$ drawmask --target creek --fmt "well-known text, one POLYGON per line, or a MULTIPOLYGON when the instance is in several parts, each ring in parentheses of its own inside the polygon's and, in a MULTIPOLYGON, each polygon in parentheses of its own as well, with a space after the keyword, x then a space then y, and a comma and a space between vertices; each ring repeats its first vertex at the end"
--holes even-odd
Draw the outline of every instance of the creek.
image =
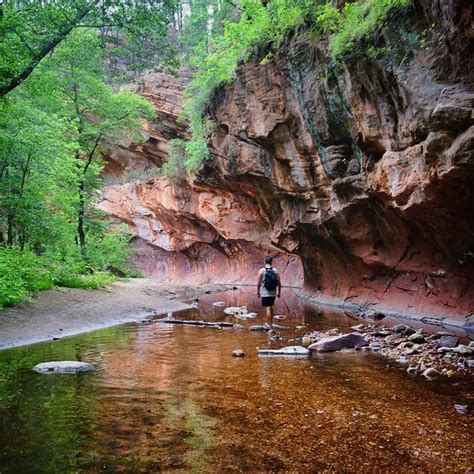
MULTIPOLYGON (((192 472, 267 471, 409 472, 468 472, 472 467, 472 413, 461 415, 455 411, 454 404, 472 404, 473 381, 462 377, 444 378, 432 381, 407 375, 405 367, 368 351, 328 353, 304 358, 257 357, 256 347, 270 347, 267 333, 232 329, 219 329, 159 323, 160 315, 142 323, 127 324, 63 339, 0 351, 0 472, 152 472, 173 470, 192 472), (31 370, 35 364, 50 360, 81 360, 96 365, 96 371, 77 375, 39 374, 31 370), (232 358, 232 351, 239 348, 245 352, 245 358, 232 358)), ((296 343, 290 341, 313 329, 348 328, 356 323, 342 312, 306 305, 288 290, 277 303, 276 312, 287 317, 277 323, 286 327, 278 330, 286 339, 271 345, 277 347, 296 343)), ((211 303, 222 299, 228 306, 247 305, 250 311, 264 314, 250 288, 202 297, 197 308, 173 314, 174 318, 216 321, 236 321, 211 303)), ((246 326, 266 322, 260 315, 256 320, 241 322, 246 326)))

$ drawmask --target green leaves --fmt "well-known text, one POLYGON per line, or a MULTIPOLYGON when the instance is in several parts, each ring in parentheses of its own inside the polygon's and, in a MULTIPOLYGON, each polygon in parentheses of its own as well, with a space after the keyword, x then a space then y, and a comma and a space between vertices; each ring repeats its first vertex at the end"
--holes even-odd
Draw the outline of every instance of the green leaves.
POLYGON ((396 8, 406 8, 412 4, 412 0, 368 0, 351 3, 346 3, 341 13, 328 4, 325 7, 324 19, 329 31, 334 32, 330 39, 330 49, 334 60, 339 60, 345 55, 351 53, 359 42, 370 37, 374 32, 382 27, 387 19, 391 11, 396 8))
MULTIPOLYGON (((140 44, 152 35, 156 38, 165 34, 167 25, 173 12, 174 1, 170 0, 135 0, 131 1, 117 0, 49 0, 45 3, 34 0, 25 0, 21 1, 5 0, 0 7, 0 96, 7 94, 27 79, 45 57, 54 51, 71 33, 79 28, 102 28, 106 40, 111 30, 114 34, 126 34, 130 45, 140 44)), ((108 48, 113 48, 114 44, 104 40, 108 48)))
POLYGON ((102 184, 100 174, 103 164, 100 158, 107 146, 126 140, 138 142, 142 139, 142 119, 154 117, 154 107, 141 97, 126 90, 117 91, 105 82, 104 55, 97 31, 88 28, 74 31, 56 48, 54 54, 44 59, 27 80, 0 101, 0 271, 0 306, 15 304, 27 297, 29 293, 50 287, 53 283, 78 287, 94 288, 110 282, 112 276, 108 273, 97 274, 97 270, 112 269, 127 275, 128 237, 121 229, 111 231, 101 215, 94 211, 93 203, 102 184), (76 244, 76 236, 81 247, 76 244))
MULTIPOLYGON (((362 0, 346 3, 342 10, 334 7, 332 2, 319 2, 312 0, 273 0, 265 5, 259 0, 242 0, 242 8, 239 21, 225 21, 223 34, 211 36, 208 29, 204 30, 206 35, 193 48, 190 64, 194 71, 194 77, 186 92, 186 104, 184 114, 189 119, 192 138, 186 145, 185 168, 191 171, 197 169, 208 154, 202 123, 202 118, 216 88, 229 83, 234 79, 238 64, 249 59, 257 46, 270 50, 262 60, 261 64, 267 64, 273 57, 273 51, 278 48, 288 32, 305 25, 329 37, 332 60, 339 61, 344 55, 352 53, 356 45, 368 38, 383 25, 393 8, 404 8, 412 4, 412 0, 362 0)), ((195 21, 203 23, 199 17, 195 21)))

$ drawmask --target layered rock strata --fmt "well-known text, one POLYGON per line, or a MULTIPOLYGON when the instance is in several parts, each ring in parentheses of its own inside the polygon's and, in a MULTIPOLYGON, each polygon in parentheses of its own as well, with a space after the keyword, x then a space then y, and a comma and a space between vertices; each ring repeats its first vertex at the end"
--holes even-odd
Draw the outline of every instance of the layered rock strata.
MULTIPOLYGON (((194 275, 195 282, 205 277, 251 281, 262 252, 272 252, 287 265, 288 280, 297 284, 304 273, 304 292, 328 303, 377 307, 399 313, 463 319, 474 311, 474 123, 472 110, 474 105, 472 43, 472 6, 465 0, 440 1, 415 3, 414 9, 394 17, 378 37, 379 46, 371 56, 355 55, 340 66, 332 63, 326 42, 298 34, 289 39, 270 63, 262 64, 258 57, 239 67, 234 83, 217 91, 207 113, 214 127, 208 141, 212 156, 192 178, 171 182, 163 178, 109 188, 100 207, 130 224, 143 241, 152 246, 140 257, 156 275, 194 275)), ((167 96, 155 85, 155 104, 167 96)))

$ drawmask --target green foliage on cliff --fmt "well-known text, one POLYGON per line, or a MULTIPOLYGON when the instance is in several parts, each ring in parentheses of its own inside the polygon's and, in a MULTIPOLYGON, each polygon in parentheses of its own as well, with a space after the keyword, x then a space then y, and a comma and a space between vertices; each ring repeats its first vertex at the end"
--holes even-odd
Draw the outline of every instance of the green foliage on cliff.
POLYGON ((351 3, 346 3, 343 9, 340 11, 336 9, 329 4, 325 5, 324 10, 320 16, 316 18, 316 24, 321 26, 331 34, 330 39, 330 50, 334 59, 338 60, 346 54, 353 52, 357 45, 363 40, 369 39, 374 33, 382 27, 387 20, 391 11, 395 8, 404 8, 410 6, 413 0, 368 0, 351 3))
POLYGON ((334 61, 340 61, 346 54, 355 52, 357 44, 373 35, 385 22, 394 8, 409 6, 413 0, 362 0, 348 3, 340 10, 336 9, 331 2, 319 2, 311 0, 272 0, 265 6, 260 0, 242 0, 239 22, 231 21, 224 22, 223 34, 217 35, 207 34, 204 48, 202 41, 194 46, 190 65, 194 72, 194 77, 186 92, 186 104, 184 115, 189 119, 192 138, 186 145, 185 167, 189 170, 195 170, 208 156, 204 127, 202 121, 207 106, 217 87, 233 82, 238 64, 250 59, 258 49, 268 52, 261 61, 264 64, 272 59, 273 55, 287 34, 301 26, 329 37, 330 52, 334 61))

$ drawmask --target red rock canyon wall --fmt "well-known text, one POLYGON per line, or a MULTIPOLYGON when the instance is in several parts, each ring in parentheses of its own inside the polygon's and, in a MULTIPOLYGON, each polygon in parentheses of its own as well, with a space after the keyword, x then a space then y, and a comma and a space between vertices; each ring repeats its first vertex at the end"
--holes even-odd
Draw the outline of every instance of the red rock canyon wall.
MULTIPOLYGON (((284 281, 298 285, 304 277, 304 291, 323 301, 377 307, 399 313, 463 318, 474 312, 474 142, 473 109, 472 7, 469 1, 418 1, 413 10, 391 22, 377 38, 385 52, 379 59, 357 56, 336 67, 330 60, 325 42, 300 34, 289 39, 270 63, 261 64, 259 59, 265 51, 257 53, 255 59, 239 67, 235 83, 217 90, 208 112, 213 128, 208 140, 212 156, 193 177, 172 182, 161 177, 109 187, 99 207, 129 224, 138 237, 136 258, 141 267, 158 277, 194 281, 253 282, 263 253, 275 254, 278 266, 284 270, 284 281), (420 47, 420 38, 427 38, 428 46, 420 47)), ((146 170, 165 159, 169 138, 186 137, 186 127, 176 123, 177 112, 182 106, 182 83, 158 71, 145 78, 138 88, 157 105, 159 119, 149 127, 150 140, 143 146, 111 150, 106 177, 132 169, 146 170)))

